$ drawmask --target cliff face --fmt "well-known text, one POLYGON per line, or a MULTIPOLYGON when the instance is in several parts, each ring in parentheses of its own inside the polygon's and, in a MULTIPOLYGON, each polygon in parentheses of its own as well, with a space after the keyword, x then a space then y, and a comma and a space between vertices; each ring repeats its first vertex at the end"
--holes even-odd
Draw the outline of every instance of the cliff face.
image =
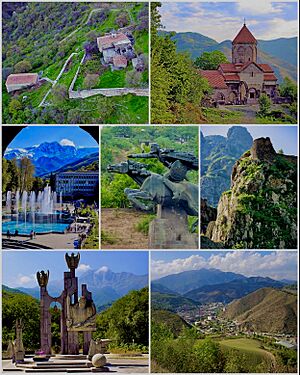
POLYGON ((269 138, 260 138, 255 140, 250 151, 246 152, 234 165, 231 177, 231 189, 223 193, 218 204, 217 219, 207 235, 212 241, 224 243, 226 248, 296 249, 297 245, 297 157, 276 154, 269 138))
POLYGON ((230 179, 232 167, 237 159, 247 150, 251 147, 253 141, 252 137, 246 128, 239 126, 233 126, 228 130, 227 137, 225 137, 218 135, 212 135, 204 137, 202 133, 201 134, 201 197, 207 200, 208 205, 216 207, 222 192, 230 188, 230 179))

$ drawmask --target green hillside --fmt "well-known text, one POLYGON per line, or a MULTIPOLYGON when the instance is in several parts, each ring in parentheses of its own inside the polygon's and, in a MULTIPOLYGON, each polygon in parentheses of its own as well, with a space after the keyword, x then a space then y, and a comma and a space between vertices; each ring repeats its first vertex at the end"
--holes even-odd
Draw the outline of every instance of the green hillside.
POLYGON ((176 294, 169 294, 156 292, 152 292, 151 295, 151 301, 153 308, 167 310, 175 312, 180 308, 184 306, 186 306, 190 308, 197 307, 197 303, 192 300, 188 298, 186 298, 176 294))
POLYGON ((169 330, 173 333, 174 337, 177 337, 181 333, 184 328, 190 328, 191 326, 182 318, 178 315, 169 311, 161 309, 152 309, 151 314, 151 321, 157 324, 163 324, 168 327, 169 330))
POLYGON ((296 335, 297 329, 297 296, 291 293, 285 291, 271 288, 262 288, 240 299, 234 301, 230 304, 228 306, 223 314, 227 319, 234 319, 241 323, 246 328, 250 328, 262 332, 266 332, 292 334, 296 335))
MULTIPOLYGON (((297 80, 297 37, 291 38, 281 38, 273 40, 258 40, 258 59, 260 63, 267 63, 271 65, 279 79, 279 83, 281 83, 284 77, 288 77, 295 81, 297 80)), ((173 35, 171 39, 176 41, 177 51, 189 53, 193 60, 199 56, 204 52, 210 52, 216 50, 222 51, 231 62, 231 40, 226 40, 219 43, 212 39, 198 33, 190 32, 185 32, 179 33, 171 32, 173 35)))

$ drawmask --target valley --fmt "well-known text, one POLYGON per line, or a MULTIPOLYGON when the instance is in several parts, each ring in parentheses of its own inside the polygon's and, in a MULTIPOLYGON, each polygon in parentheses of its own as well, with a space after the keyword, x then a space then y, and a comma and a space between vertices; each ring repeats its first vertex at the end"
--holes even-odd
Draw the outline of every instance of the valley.
POLYGON ((297 295, 293 292, 294 287, 284 281, 272 279, 268 277, 250 277, 239 274, 229 273, 214 269, 199 269, 166 276, 152 281, 151 297, 152 315, 152 371, 157 372, 167 371, 180 372, 175 361, 175 353, 181 350, 190 362, 180 362, 185 372, 286 372, 296 372, 297 344, 297 295), (201 357, 201 353, 204 349, 212 355, 208 364, 198 363, 193 353, 197 353, 197 358, 201 357), (170 349, 175 351, 174 358, 168 353, 168 362, 159 351, 170 353, 170 349), (203 285, 195 290, 195 283, 201 284, 201 279, 203 285), (199 290, 203 290, 203 294, 199 294, 199 290))

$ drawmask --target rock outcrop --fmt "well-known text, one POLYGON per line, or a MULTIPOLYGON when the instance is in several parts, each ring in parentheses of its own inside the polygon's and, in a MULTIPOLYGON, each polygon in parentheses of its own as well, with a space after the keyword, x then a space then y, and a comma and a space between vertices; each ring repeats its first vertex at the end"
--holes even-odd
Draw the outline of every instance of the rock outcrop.
POLYGON ((207 200, 208 205, 211 206, 216 207, 222 192, 228 190, 230 187, 230 179, 232 168, 237 159, 246 151, 250 149, 253 140, 251 135, 245 127, 237 126, 233 126, 228 130, 227 137, 216 135, 205 136, 205 138, 201 132, 201 197, 207 200))
POLYGON ((210 230, 206 234, 212 241, 224 243, 225 248, 264 249, 297 249, 297 158, 276 153, 269 138, 260 138, 255 140, 251 149, 242 156, 234 165, 231 177, 231 189, 223 193, 219 201, 215 223, 209 226, 210 230))

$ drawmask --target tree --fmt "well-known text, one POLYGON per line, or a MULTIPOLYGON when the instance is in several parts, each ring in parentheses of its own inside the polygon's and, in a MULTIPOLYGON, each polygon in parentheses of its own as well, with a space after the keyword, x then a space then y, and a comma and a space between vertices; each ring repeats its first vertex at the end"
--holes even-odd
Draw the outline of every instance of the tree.
POLYGON ((136 70, 126 71, 126 80, 128 87, 139 87, 141 83, 142 73, 140 72, 134 71, 136 70))
POLYGON ((262 117, 263 117, 267 116, 271 107, 271 101, 269 97, 265 94, 263 92, 259 98, 259 110, 258 115, 262 117))
POLYGON ((18 99, 14 98, 9 102, 8 110, 9 108, 9 113, 13 115, 13 116, 19 114, 17 113, 23 109, 23 105, 22 104, 18 99))
POLYGON ((282 83, 279 87, 279 91, 281 96, 291 98, 292 101, 296 101, 297 99, 297 86, 292 80, 287 77, 285 77, 282 83))
POLYGON ((194 367, 192 372, 213 373, 217 372, 221 373, 224 365, 224 357, 219 344, 215 342, 210 339, 205 339, 201 341, 194 345, 193 352, 194 361, 193 359, 194 367))
POLYGON ((34 178, 34 170, 35 170, 34 166, 29 158, 25 157, 20 160, 20 187, 21 192, 22 191, 29 191, 32 189, 34 178))
POLYGON ((97 74, 87 74, 84 80, 83 84, 84 88, 89 89, 93 88, 93 87, 97 86, 97 85, 99 81, 99 75, 97 74))
POLYGON ((213 70, 217 69, 220 64, 223 63, 228 63, 228 62, 227 58, 223 52, 219 51, 215 50, 217 51, 207 52, 203 52, 200 57, 197 57, 194 63, 195 66, 200 69, 207 70, 213 70))
POLYGON ((116 340, 116 344, 126 343, 131 344, 132 342, 144 345, 148 345, 148 311, 149 307, 148 300, 149 299, 148 288, 144 288, 138 291, 132 291, 112 304, 113 305, 97 316, 96 321, 97 326, 96 337, 100 338, 107 337, 116 340))
POLYGON ((124 27, 128 25, 129 23, 129 21, 127 13, 123 12, 116 18, 116 24, 120 27, 124 27))
POLYGON ((14 72, 17 73, 25 73, 31 71, 32 67, 31 63, 27 60, 23 60, 14 65, 14 72))
POLYGON ((66 86, 61 84, 57 84, 52 90, 53 97, 52 101, 53 99, 54 104, 61 106, 63 103, 68 97, 68 91, 66 86))

